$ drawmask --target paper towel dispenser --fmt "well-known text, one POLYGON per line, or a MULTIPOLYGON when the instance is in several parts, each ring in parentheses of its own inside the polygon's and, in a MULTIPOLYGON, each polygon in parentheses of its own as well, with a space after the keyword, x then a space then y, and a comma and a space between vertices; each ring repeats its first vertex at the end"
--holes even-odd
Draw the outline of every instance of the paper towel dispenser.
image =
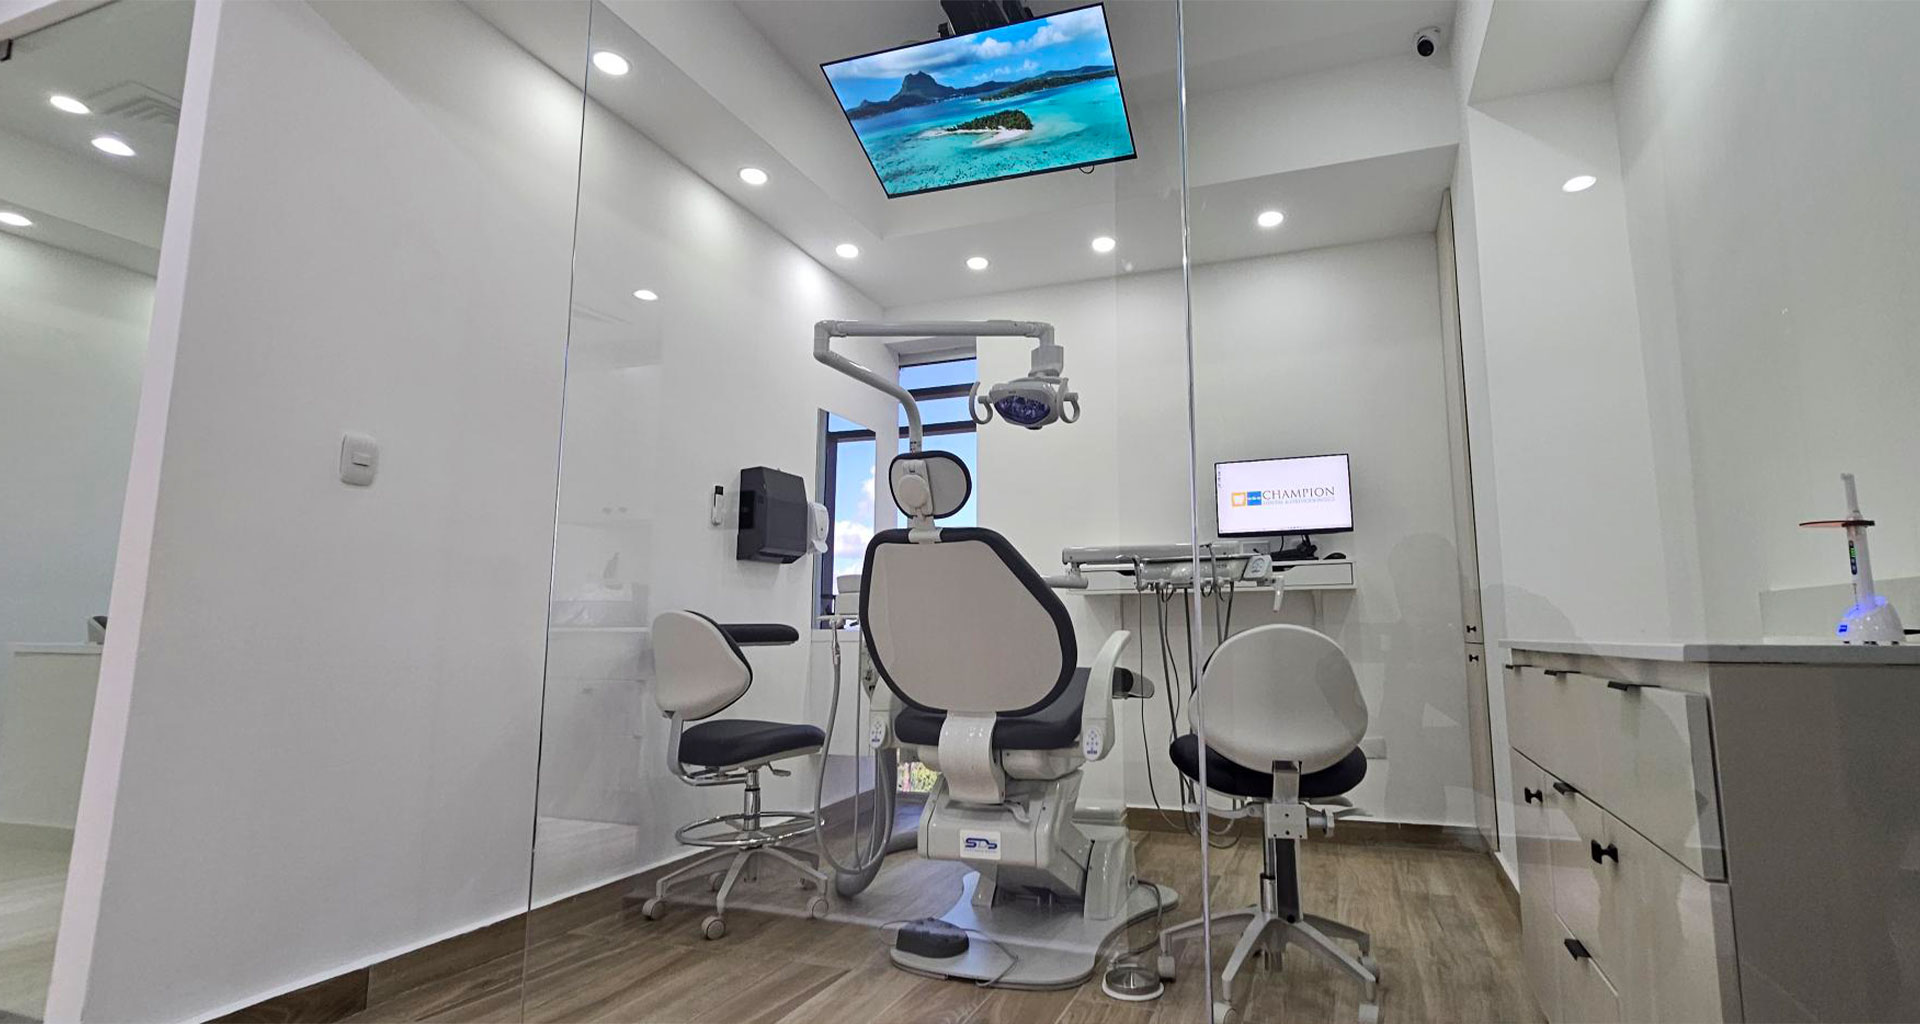
POLYGON ((738 529, 736 554, 738 559, 786 564, 796 561, 809 550, 811 516, 804 481, 798 476, 762 466, 743 469, 740 476, 738 529))

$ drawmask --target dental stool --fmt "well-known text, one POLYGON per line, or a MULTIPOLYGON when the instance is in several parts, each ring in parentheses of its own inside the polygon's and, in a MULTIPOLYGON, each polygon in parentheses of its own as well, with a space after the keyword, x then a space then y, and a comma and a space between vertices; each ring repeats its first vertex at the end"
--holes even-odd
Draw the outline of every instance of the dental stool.
POLYGON ((1092 974, 1100 948, 1115 932, 1176 902, 1173 890, 1134 880, 1132 846, 1118 805, 1103 812, 1077 807, 1086 764, 1106 758, 1114 744, 1114 698, 1151 694, 1151 686, 1117 664, 1131 634, 1114 632, 1088 668, 1079 667, 1076 634, 1063 603, 1007 539, 989 529, 935 527, 965 503, 971 484, 963 463, 944 452, 918 452, 896 457, 889 473, 894 499, 913 525, 876 534, 868 548, 861 580, 861 617, 869 660, 900 709, 872 731, 890 733, 902 756, 940 770, 917 833, 920 856, 970 866, 959 901, 943 917, 904 924, 891 956, 896 965, 920 973, 1025 989, 1075 986, 1092 974))
POLYGON ((742 646, 792 645, 800 638, 794 627, 777 624, 720 624, 697 612, 678 610, 661 613, 652 624, 656 703, 672 722, 667 763, 674 776, 693 787, 744 786, 742 811, 702 819, 679 828, 674 837, 684 845, 709 848, 710 852, 658 880, 654 894, 641 908, 650 921, 662 917, 670 887, 698 874, 716 878, 714 912, 702 921, 701 931, 710 941, 725 935, 725 904, 736 883, 758 857, 790 868, 817 891, 806 907, 811 918, 826 917, 830 874, 820 867, 816 853, 790 845, 811 837, 816 823, 812 814, 762 809, 760 771, 786 777, 790 772, 774 767, 775 762, 820 753, 825 741, 824 731, 814 726, 742 719, 706 720, 735 703, 749 689, 754 676, 742 646))
MULTIPOLYGON (((1206 788, 1235 800, 1237 816, 1259 816, 1263 824, 1264 861, 1258 905, 1212 916, 1213 922, 1244 920, 1246 924, 1223 971, 1212 1010, 1213 1024, 1225 1024, 1236 1017, 1234 985, 1250 957, 1261 955, 1269 968, 1278 969, 1287 944, 1301 945, 1361 982, 1365 990, 1358 1017, 1365 1024, 1378 1020, 1379 969, 1371 956, 1371 937, 1363 931, 1302 910, 1298 869, 1298 844, 1312 828, 1330 833, 1337 818, 1357 812, 1341 797, 1364 779, 1368 764, 1359 748, 1369 717, 1350 663, 1335 641, 1314 630, 1292 625, 1265 625, 1233 635, 1213 653, 1203 669, 1200 707, 1207 739, 1206 788), (1355 943, 1358 954, 1348 953, 1336 940, 1355 943)), ((1200 747, 1191 732, 1171 743, 1170 758, 1185 776, 1198 780, 1200 747)), ((1172 939, 1205 926, 1205 916, 1162 932, 1159 969, 1163 978, 1173 979, 1172 939)))

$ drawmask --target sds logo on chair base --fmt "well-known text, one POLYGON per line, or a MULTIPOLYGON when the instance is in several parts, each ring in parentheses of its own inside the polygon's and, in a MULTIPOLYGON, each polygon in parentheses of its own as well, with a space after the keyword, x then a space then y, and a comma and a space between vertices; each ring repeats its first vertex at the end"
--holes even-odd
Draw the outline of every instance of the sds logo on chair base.
POLYGON ((960 836, 963 855, 969 859, 997 861, 1001 859, 1001 835, 999 831, 986 831, 963 831, 960 836))

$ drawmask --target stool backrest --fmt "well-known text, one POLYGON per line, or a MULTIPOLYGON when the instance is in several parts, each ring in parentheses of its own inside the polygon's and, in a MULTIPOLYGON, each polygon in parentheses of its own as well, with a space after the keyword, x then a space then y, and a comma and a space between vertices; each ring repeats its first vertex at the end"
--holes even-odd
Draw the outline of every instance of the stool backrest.
POLYGON ((752 682, 752 668, 736 642, 714 621, 698 613, 681 609, 662 613, 653 620, 651 637, 654 659, 654 694, 656 703, 666 715, 678 714, 683 720, 703 719, 719 712, 743 696, 752 682))
POLYGON ((1200 700, 1206 746, 1240 765, 1266 770, 1276 762, 1299 762, 1302 774, 1327 768, 1357 748, 1365 734, 1370 717, 1350 662, 1336 642, 1322 633, 1301 626, 1276 624, 1252 628, 1233 635, 1214 652, 1205 665, 1200 700))

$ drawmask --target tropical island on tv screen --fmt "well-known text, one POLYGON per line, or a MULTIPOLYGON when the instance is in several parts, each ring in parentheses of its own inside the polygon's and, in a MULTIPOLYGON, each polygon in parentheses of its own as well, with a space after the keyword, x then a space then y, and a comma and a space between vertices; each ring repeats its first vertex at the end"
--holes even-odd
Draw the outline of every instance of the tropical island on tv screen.
POLYGON ((821 65, 883 187, 890 197, 1131 158, 1134 149, 1103 10, 1098 4, 1016 24, 821 65))

